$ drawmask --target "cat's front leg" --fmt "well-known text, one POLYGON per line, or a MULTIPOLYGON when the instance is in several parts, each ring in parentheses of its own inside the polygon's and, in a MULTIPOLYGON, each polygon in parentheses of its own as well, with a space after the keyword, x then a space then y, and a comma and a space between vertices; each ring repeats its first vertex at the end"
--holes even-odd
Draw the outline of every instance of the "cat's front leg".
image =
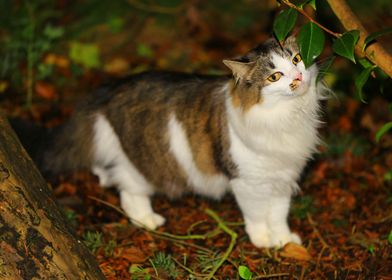
POLYGON ((126 213, 130 218, 132 223, 138 226, 144 227, 149 229, 154 230, 165 223, 165 218, 158 214, 153 211, 151 204, 150 197, 146 195, 133 194, 124 190, 123 189, 120 193, 121 206, 126 213))
POLYGON ((268 218, 268 226, 270 230, 271 234, 271 241, 274 247, 282 247, 286 244, 290 242, 301 244, 301 239, 297 234, 290 231, 287 220, 290 205, 291 195, 291 191, 287 194, 279 193, 273 194, 270 198, 270 206, 268 218))
POLYGON ((270 190, 267 188, 260 188, 255 185, 247 183, 241 180, 237 179, 231 182, 232 189, 238 204, 243 214, 245 223, 245 229, 252 243, 257 247, 274 247, 274 245, 268 223, 269 203, 268 199, 270 196, 270 190))

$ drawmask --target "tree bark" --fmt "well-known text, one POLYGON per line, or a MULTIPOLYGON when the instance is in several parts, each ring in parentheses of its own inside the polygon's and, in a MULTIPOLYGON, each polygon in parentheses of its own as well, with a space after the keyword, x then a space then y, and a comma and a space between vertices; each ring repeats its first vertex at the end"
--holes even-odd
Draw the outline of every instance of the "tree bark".
POLYGON ((371 44, 367 47, 365 52, 362 51, 365 39, 369 34, 365 28, 357 17, 348 5, 345 0, 327 0, 331 8, 339 20, 347 31, 354 30, 360 30, 360 37, 358 42, 356 46, 356 51, 357 55, 361 57, 365 56, 376 65, 382 69, 388 76, 392 78, 392 55, 384 49, 382 45, 376 42, 371 44))
POLYGON ((67 224, 66 218, 51 196, 51 191, 26 152, 22 147, 17 137, 4 117, 0 115, 0 279, 105 279, 94 258, 82 242, 76 238, 67 224))

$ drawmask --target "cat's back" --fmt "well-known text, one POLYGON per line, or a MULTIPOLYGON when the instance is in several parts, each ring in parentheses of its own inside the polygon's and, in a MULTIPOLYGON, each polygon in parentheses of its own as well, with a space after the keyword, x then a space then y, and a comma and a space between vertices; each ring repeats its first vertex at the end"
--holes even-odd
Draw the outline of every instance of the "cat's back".
POLYGON ((117 110, 124 106, 130 107, 133 106, 147 106, 151 108, 153 105, 166 107, 186 103, 189 105, 197 99, 207 99, 211 97, 215 91, 229 80, 229 76, 208 75, 163 71, 149 71, 122 78, 101 87, 93 94, 88 99, 81 107, 96 110, 117 110))

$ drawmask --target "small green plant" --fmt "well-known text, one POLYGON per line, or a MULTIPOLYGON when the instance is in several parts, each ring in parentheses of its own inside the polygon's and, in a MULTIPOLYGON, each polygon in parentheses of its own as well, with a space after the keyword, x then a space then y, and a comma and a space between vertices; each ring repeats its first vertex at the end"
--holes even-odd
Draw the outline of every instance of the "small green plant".
POLYGON ((171 279, 176 279, 178 275, 178 273, 175 262, 172 259, 171 255, 166 255, 166 254, 162 252, 158 252, 151 260, 150 258, 150 262, 154 269, 157 275, 157 276, 162 277, 164 275, 171 279))
POLYGON ((110 257, 113 256, 115 248, 117 247, 117 242, 114 240, 109 240, 109 242, 105 245, 104 249, 104 253, 106 257, 110 257))
POLYGON ((14 84, 22 84, 24 79, 27 93, 26 100, 26 105, 30 107, 32 100, 34 83, 38 75, 41 80, 51 74, 52 69, 39 62, 44 54, 53 49, 55 42, 64 35, 64 28, 55 26, 49 22, 59 17, 59 12, 55 10, 53 5, 44 0, 30 1, 25 0, 16 5, 11 1, 3 1, 1 10, 6 11, 1 19, 2 26, 0 30, 3 35, 0 49, 1 73, 0 79, 10 78, 14 84), (21 66, 24 66, 24 76, 19 74, 21 66), (11 78, 6 76, 11 74, 11 78))
POLYGON ((83 237, 84 238, 84 242, 88 248, 89 248, 92 253, 95 253, 97 249, 98 249, 103 246, 102 237, 102 233, 98 232, 94 232, 86 231, 83 237))
POLYGON ((71 209, 66 209, 64 210, 65 216, 68 222, 72 227, 76 227, 78 224, 77 219, 76 212, 71 209))
POLYGON ((247 266, 241 265, 238 267, 238 271, 240 278, 241 276, 241 279, 249 280, 252 279, 252 273, 247 266))
POLYGON ((148 270, 136 264, 132 264, 129 268, 129 272, 132 280, 140 280, 138 279, 150 280, 151 278, 151 276, 148 270))

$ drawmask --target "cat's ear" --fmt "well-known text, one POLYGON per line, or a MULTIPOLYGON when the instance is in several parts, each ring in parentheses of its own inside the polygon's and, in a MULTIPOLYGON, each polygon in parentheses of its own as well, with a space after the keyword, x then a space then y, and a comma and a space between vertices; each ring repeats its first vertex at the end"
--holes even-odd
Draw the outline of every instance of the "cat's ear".
POLYGON ((242 62, 234 60, 223 60, 223 63, 232 71, 233 75, 235 78, 236 82, 241 79, 246 78, 246 77, 249 73, 251 69, 255 66, 256 62, 242 62))

